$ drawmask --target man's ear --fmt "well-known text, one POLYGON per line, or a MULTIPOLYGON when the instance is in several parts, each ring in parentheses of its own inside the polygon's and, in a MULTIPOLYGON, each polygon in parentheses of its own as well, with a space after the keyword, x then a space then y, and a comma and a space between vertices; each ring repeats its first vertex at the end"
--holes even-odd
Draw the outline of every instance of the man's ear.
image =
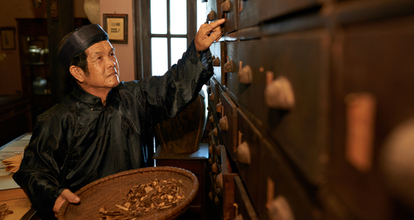
POLYGON ((84 72, 81 68, 74 65, 71 65, 69 69, 69 70, 71 74, 78 82, 82 83, 84 80, 85 73, 84 72))

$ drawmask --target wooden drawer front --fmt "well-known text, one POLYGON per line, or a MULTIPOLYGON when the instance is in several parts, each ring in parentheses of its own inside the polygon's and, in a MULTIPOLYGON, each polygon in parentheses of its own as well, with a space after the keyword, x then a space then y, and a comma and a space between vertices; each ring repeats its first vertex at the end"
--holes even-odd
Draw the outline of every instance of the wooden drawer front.
POLYGON ((222 92, 220 97, 222 104, 222 113, 221 117, 219 121, 219 125, 221 133, 221 137, 224 143, 224 144, 228 151, 232 160, 235 160, 235 155, 237 144, 237 107, 235 104, 228 95, 227 93, 223 92, 222 92))
POLYGON ((224 73, 225 75, 224 68, 223 70, 226 60, 226 46, 225 42, 215 42, 210 46, 210 50, 212 54, 213 58, 214 77, 217 81, 219 83, 222 85, 226 85, 225 78, 226 80, 224 73))
POLYGON ((257 220, 259 219, 254 208, 253 207, 251 203, 247 192, 243 185, 242 180, 237 175, 235 178, 234 176, 235 189, 235 193, 234 198, 235 202, 234 204, 236 211, 235 209, 237 219, 250 220, 257 220))
POLYGON ((227 155, 225 147, 221 145, 219 150, 220 150, 221 165, 221 169, 223 185, 222 191, 223 201, 223 219, 234 219, 234 194, 235 188, 234 177, 238 176, 238 174, 237 173, 233 173, 232 167, 230 165, 229 159, 227 155))
POLYGON ((216 81, 214 77, 213 76, 210 80, 209 96, 208 100, 208 104, 209 110, 217 120, 216 106, 219 102, 219 85, 217 81, 216 81))
POLYGON ((301 184, 290 167, 289 167, 285 157, 278 152, 274 146, 272 146, 265 140, 263 143, 261 158, 263 170, 261 181, 256 187, 260 188, 260 200, 259 207, 257 210, 260 219, 305 219, 309 220, 314 219, 322 219, 321 211, 312 203, 308 193, 305 191, 306 187, 301 184), (285 215, 281 216, 274 213, 282 213, 285 215), (284 210, 278 210, 278 208, 282 208, 283 206, 284 210))
POLYGON ((259 13, 258 9, 259 5, 258 3, 261 2, 258 0, 241 0, 243 1, 239 1, 239 19, 238 26, 239 30, 249 27, 255 26, 259 24, 259 13))
MULTIPOLYGON (((297 0, 293 1, 289 0, 256 0, 257 7, 259 12, 259 20, 260 22, 264 21, 294 12, 302 10, 320 5, 323 0, 297 0)), ((248 1, 252 1, 254 0, 250 0, 248 1)))
POLYGON ((238 103, 256 116, 266 115, 267 113, 263 111, 267 109, 264 101, 265 75, 260 69, 263 57, 260 49, 263 42, 258 40, 250 40, 252 41, 232 42, 227 42, 227 46, 228 58, 227 62, 232 64, 232 71, 227 74, 227 87, 229 91, 235 98, 238 103), (250 82, 242 80, 240 82, 239 76, 243 71, 248 72, 249 68, 251 73, 251 80, 250 82))
POLYGON ((207 0, 206 11, 206 17, 207 21, 214 21, 219 19, 222 18, 222 14, 220 9, 219 11, 221 5, 223 1, 224 0, 209 0, 208 2, 207 0))
POLYGON ((239 0, 223 0, 221 5, 218 5, 218 10, 222 11, 222 15, 225 19, 226 17, 226 22, 224 24, 224 33, 229 33, 234 31, 237 30, 238 20, 238 12, 239 0))
POLYGON ((274 78, 267 86, 267 90, 283 83, 285 90, 278 90, 277 96, 265 96, 268 100, 281 102, 279 103, 271 103, 270 107, 265 107, 260 114, 257 110, 253 112, 269 130, 272 136, 293 160, 311 183, 316 184, 323 182, 324 168, 328 159, 327 150, 329 99, 329 83, 328 79, 329 67, 329 61, 330 35, 324 31, 312 31, 292 34, 263 39, 263 68, 267 75, 274 78), (284 104, 283 100, 290 100, 284 104))
POLYGON ((253 204, 253 206, 257 208, 258 203, 259 199, 260 189, 258 186, 261 178, 262 178, 261 174, 262 170, 261 163, 261 158, 262 140, 263 138, 259 132, 240 109, 238 109, 238 115, 237 119, 238 129, 238 140, 236 152, 236 164, 240 175, 247 189, 253 204))
POLYGON ((336 159, 330 161, 329 170, 329 180, 335 192, 351 211, 360 219, 393 219, 397 217, 391 215, 392 210, 386 191, 392 194, 406 195, 413 190, 402 186, 407 183, 407 177, 414 175, 407 173, 398 175, 402 169, 397 170, 400 164, 412 164, 411 159, 393 158, 392 155, 405 155, 410 154, 407 147, 406 152, 401 148, 404 144, 392 145, 389 138, 403 124, 413 119, 414 115, 414 85, 414 66, 412 62, 414 58, 414 17, 410 16, 366 24, 348 26, 341 31, 336 32, 334 47, 339 49, 334 53, 335 73, 335 86, 338 92, 333 107, 334 116, 333 131, 333 142, 332 157, 336 159), (376 175, 381 167, 389 167, 388 171, 380 175, 376 175), (396 188, 384 189, 382 185, 383 180, 396 188), (394 191, 400 187, 406 191, 394 191), (358 123, 362 121, 368 122, 364 124, 358 123), (378 156, 383 154, 383 158, 378 156))

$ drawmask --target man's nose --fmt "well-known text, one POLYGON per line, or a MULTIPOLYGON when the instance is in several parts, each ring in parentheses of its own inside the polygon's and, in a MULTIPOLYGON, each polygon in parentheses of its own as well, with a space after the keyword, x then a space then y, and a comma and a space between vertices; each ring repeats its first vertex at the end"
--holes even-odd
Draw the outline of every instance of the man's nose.
POLYGON ((116 62, 115 58, 113 59, 110 57, 108 57, 107 62, 108 68, 110 68, 116 66, 116 62))

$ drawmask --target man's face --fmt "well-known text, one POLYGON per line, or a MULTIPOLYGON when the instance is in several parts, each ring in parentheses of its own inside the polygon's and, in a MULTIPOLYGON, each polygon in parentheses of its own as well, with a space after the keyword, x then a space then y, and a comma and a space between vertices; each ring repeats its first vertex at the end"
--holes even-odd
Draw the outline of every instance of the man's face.
POLYGON ((90 90, 110 89, 117 86, 119 83, 119 65, 117 59, 115 55, 115 51, 109 41, 103 41, 94 44, 85 50, 86 56, 87 54, 87 59, 89 74, 84 76, 84 80, 83 85, 87 87, 87 90, 92 89, 90 90))

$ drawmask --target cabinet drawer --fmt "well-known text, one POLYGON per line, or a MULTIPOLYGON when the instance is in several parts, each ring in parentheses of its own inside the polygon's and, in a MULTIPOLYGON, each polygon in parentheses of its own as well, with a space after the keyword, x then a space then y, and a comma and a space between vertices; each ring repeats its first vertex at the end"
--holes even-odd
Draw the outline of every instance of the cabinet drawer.
POLYGON ((237 30, 239 10, 238 11, 239 5, 239 0, 222 0, 222 4, 218 6, 218 10, 220 10, 222 14, 223 17, 226 18, 226 22, 224 24, 224 33, 229 33, 234 31, 237 30))
POLYGON ((216 107, 219 102, 219 85, 215 78, 213 77, 212 77, 209 82, 209 91, 208 106, 209 110, 213 116, 217 119, 218 119, 217 113, 216 111, 216 107))
POLYGON ((234 205, 237 209, 235 215, 237 215, 235 219, 252 220, 259 220, 258 216, 257 216, 256 212, 251 203, 247 192, 243 185, 242 180, 237 175, 235 178, 234 176, 235 188, 235 193, 234 198, 235 196, 235 201, 234 205))
POLYGON ((288 14, 309 8, 321 5, 323 2, 323 0, 297 0, 293 1, 289 0, 255 0, 257 1, 251 0, 247 1, 252 1, 256 3, 259 12, 259 20, 260 22, 268 20, 288 14))
POLYGON ((231 42, 227 42, 227 48, 228 58, 227 60, 228 66, 232 66, 231 71, 227 75, 227 87, 229 91, 239 104, 256 116, 266 115, 266 106, 264 100, 265 74, 260 71, 263 57, 262 55, 261 48, 262 40, 249 40, 251 41, 231 42))
POLYGON ((238 27, 240 30, 249 27, 255 26, 259 24, 259 13, 258 9, 259 5, 258 3, 261 1, 257 0, 240 0, 239 3, 239 18, 238 27))
POLYGON ((330 86, 328 75, 329 71, 330 37, 328 32, 322 30, 297 33, 262 39, 263 53, 263 59, 262 66, 267 76, 266 92, 273 88, 277 93, 264 96, 268 101, 272 101, 266 106, 264 115, 258 112, 254 112, 269 130, 273 139, 279 143, 284 150, 300 169, 312 184, 318 184, 324 181, 324 171, 328 158, 328 135, 330 86))
POLYGON ((223 17, 220 8, 223 1, 224 0, 209 0, 208 2, 207 0, 206 11, 206 15, 207 21, 214 21, 219 19, 223 17))
POLYGON ((217 81, 218 83, 222 85, 226 85, 226 80, 224 68, 227 54, 226 53, 226 43, 224 42, 215 42, 210 46, 210 50, 212 54, 213 58, 214 77, 217 81))
MULTIPOLYGON (((411 159, 405 160, 401 157, 395 158, 394 162, 390 162, 398 149, 403 150, 397 153, 403 155, 411 154, 407 147, 405 153, 401 144, 392 145, 389 138, 403 124, 411 120, 414 116, 414 106, 413 99, 414 89, 413 84, 414 80, 412 60, 414 59, 414 16, 356 25, 350 25, 335 33, 335 39, 334 46, 339 49, 334 55, 335 65, 335 86, 337 93, 333 109, 334 115, 332 156, 336 160, 331 160, 328 172, 329 182, 334 191, 355 216, 361 219, 395 219, 392 215, 393 210, 386 192, 399 195, 410 195, 411 189, 403 186, 413 173, 405 169, 405 174, 398 174, 402 169, 398 168, 401 163, 412 164, 411 159), (379 165, 386 167, 388 171, 381 175, 376 175, 380 169, 379 165), (383 189, 382 180, 394 187, 387 189, 383 189), (356 127, 360 121, 368 121, 363 126, 356 127), (387 173, 393 170, 396 173, 387 173), (406 189, 401 192, 397 189, 406 189), (361 140, 362 136, 366 140, 361 140), (386 177, 385 181, 382 177, 386 177)), ((402 210, 398 210, 399 214, 402 214, 402 210)))
POLYGON ((223 92, 221 92, 221 97, 220 97, 222 104, 222 114, 220 119, 219 120, 219 125, 221 133, 221 137, 224 143, 224 144, 228 151, 232 160, 235 160, 235 155, 237 144, 237 107, 233 101, 231 99, 227 93, 223 92))
POLYGON ((216 178, 216 182, 220 185, 221 184, 223 188, 222 187, 223 197, 223 219, 232 219, 235 217, 234 214, 234 177, 238 176, 238 174, 234 173, 227 156, 226 149, 223 145, 220 145, 220 159, 221 177, 216 178), (220 183, 220 178, 221 178, 222 183, 220 183))
POLYGON ((260 184, 256 187, 260 188, 260 199, 259 208, 257 209, 260 219, 322 219, 322 212, 310 201, 314 201, 309 197, 310 193, 306 191, 307 187, 303 184, 290 167, 285 157, 273 146, 266 140, 264 139, 261 157, 262 164, 263 169, 263 173, 260 184), (276 213, 282 213, 285 215, 279 215, 276 213), (280 208, 284 208, 284 210, 279 210, 280 208))
POLYGON ((236 164, 240 175, 242 180, 245 185, 252 202, 253 206, 257 208, 257 204, 259 200, 259 196, 260 188, 258 187, 260 180, 262 177, 261 173, 263 170, 261 166, 262 135, 259 132, 253 125, 242 111, 238 109, 237 126, 238 124, 238 141, 236 151, 236 164))

